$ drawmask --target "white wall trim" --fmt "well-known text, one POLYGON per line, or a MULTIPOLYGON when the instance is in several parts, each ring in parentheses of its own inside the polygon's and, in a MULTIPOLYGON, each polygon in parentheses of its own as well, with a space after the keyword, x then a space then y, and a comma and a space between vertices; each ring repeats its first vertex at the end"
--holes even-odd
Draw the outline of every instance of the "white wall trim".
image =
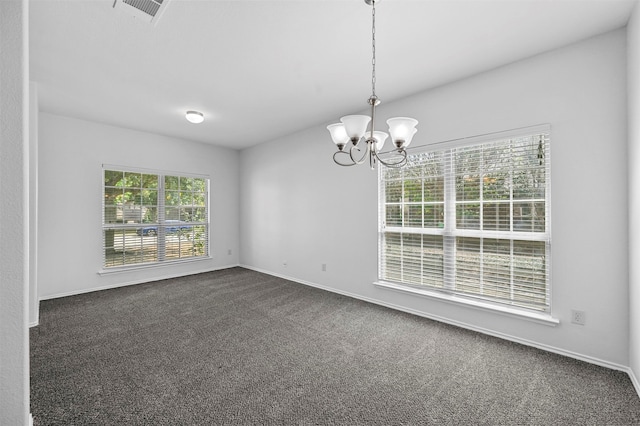
POLYGON ((497 304, 469 298, 468 299, 454 294, 447 294, 425 289, 420 289, 383 281, 377 281, 372 284, 378 287, 389 290, 416 295, 438 301, 466 307, 497 314, 530 321, 549 326, 555 326, 561 322, 549 314, 529 311, 509 306, 501 306, 497 304))
POLYGON ((159 261, 151 263, 135 264, 102 268, 96 272, 100 275, 105 275, 127 273, 143 270, 152 270, 164 267, 170 267, 187 264, 193 262, 205 262, 212 261, 214 257, 208 256, 204 256, 200 257, 177 259, 175 260, 159 261))
POLYGON ((633 370, 631 367, 625 367, 627 368, 623 371, 626 371, 629 376, 632 383, 639 397, 640 397, 640 383, 633 370))
POLYGON ((547 345, 537 342, 498 332, 480 327, 470 324, 412 309, 375 299, 336 289, 307 281, 242 264, 238 266, 248 269, 274 276, 295 282, 357 299, 411 314, 426 318, 495 337, 543 350, 549 352, 586 362, 607 368, 628 373, 640 397, 640 385, 632 374, 630 367, 597 358, 547 345))
POLYGON ((40 301, 78 295, 92 292, 105 290, 139 284, 186 276, 193 275, 231 268, 241 266, 237 264, 232 264, 230 265, 220 266, 209 268, 205 268, 186 272, 162 275, 157 277, 150 278, 143 278, 125 282, 90 288, 85 288, 67 292, 53 294, 40 297, 40 301))
POLYGON ((29 167, 28 171, 29 179, 29 201, 28 205, 29 217, 29 294, 28 300, 29 310, 29 326, 31 327, 39 322, 38 281, 38 200, 38 175, 38 119, 39 109, 38 86, 36 82, 29 81, 29 142, 28 146, 29 150, 28 161, 29 167))

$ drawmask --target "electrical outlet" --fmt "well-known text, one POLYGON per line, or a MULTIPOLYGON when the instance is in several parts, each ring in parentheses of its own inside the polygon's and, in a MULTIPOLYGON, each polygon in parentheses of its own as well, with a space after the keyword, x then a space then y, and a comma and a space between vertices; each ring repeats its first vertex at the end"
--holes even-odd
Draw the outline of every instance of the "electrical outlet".
POLYGON ((228 255, 231 255, 232 254, 232 250, 230 249, 228 249, 228 255))
POLYGON ((326 272, 326 264, 322 264, 321 267, 322 271, 325 272, 326 272))
POLYGON ((586 320, 586 315, 584 311, 575 310, 571 310, 571 322, 575 324, 584 325, 586 320))
POLYGON ((287 262, 283 262, 283 267, 286 268, 287 268, 287 262))

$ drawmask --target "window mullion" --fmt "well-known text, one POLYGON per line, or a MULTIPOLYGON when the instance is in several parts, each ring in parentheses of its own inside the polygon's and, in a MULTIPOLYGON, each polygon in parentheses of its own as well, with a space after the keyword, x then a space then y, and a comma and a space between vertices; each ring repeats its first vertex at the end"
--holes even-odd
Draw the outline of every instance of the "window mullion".
POLYGON ((478 167, 479 181, 479 226, 481 231, 485 231, 484 220, 484 172, 485 174, 484 161, 485 148, 483 144, 480 148, 480 163, 478 167))
POLYGON ((456 244, 454 232, 456 227, 456 200, 454 150, 446 150, 442 156, 444 175, 444 184, 445 196, 444 194, 445 227, 443 239, 443 275, 443 285, 445 289, 455 290, 455 260, 456 244))
POLYGON ((510 216, 510 222, 509 226, 510 232, 514 232, 514 208, 513 201, 514 197, 513 188, 513 183, 514 165, 513 167, 514 159, 514 153, 513 140, 510 140, 509 145, 509 156, 510 154, 508 182, 509 188, 509 200, 510 208, 509 206, 510 216))
MULTIPOLYGON (((509 153, 510 157, 509 166, 509 175, 508 179, 509 191, 510 215, 509 219, 510 223, 509 228, 512 234, 514 231, 514 207, 513 203, 514 195, 513 189, 514 185, 513 183, 514 167, 514 148, 513 139, 510 139, 509 144, 509 153)), ((509 278, 510 300, 514 301, 515 293, 514 289, 515 283, 515 275, 514 244, 514 240, 512 236, 510 239, 509 273, 509 278)))
POLYGON ((165 244, 166 242, 165 211, 165 182, 164 175, 158 175, 158 198, 157 202, 158 216, 157 247, 158 257, 158 261, 164 261, 166 256, 165 244))
POLYGON ((514 283, 515 285, 514 278, 514 270, 515 266, 514 253, 514 241, 512 238, 510 241, 510 260, 509 264, 510 272, 510 283, 509 281, 510 289, 510 300, 514 300, 515 294, 514 283))
MULTIPOLYGON (((484 218, 484 188, 485 166, 485 145, 481 145, 480 148, 479 181, 479 226, 482 233, 485 229, 484 218)), ((484 237, 480 236, 479 255, 479 293, 484 296, 484 264, 485 260, 484 255, 484 237)))
MULTIPOLYGON (((421 228, 424 229, 425 223, 425 180, 426 180, 424 167, 421 167, 421 171, 420 175, 421 179, 421 201, 420 205, 421 211, 421 228)), ((424 285, 425 275, 426 275, 424 270, 425 266, 425 239, 424 235, 420 235, 420 283, 424 285)))
POLYGON ((405 281, 406 264, 405 260, 404 251, 404 238, 405 216, 405 205, 404 201, 405 185, 404 174, 401 169, 401 178, 402 176, 400 191, 400 222, 402 231, 401 231, 399 240, 400 266, 400 277, 402 281, 405 281))

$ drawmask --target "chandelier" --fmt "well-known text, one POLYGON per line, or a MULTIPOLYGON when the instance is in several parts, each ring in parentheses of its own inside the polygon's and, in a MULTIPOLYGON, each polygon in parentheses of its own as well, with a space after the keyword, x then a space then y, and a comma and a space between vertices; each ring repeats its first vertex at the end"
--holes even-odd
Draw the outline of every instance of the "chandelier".
POLYGON ((372 93, 367 103, 371 106, 370 116, 362 115, 348 115, 341 118, 341 122, 327 126, 332 138, 338 149, 333 156, 334 162, 341 166, 350 166, 364 164, 368 158, 371 169, 375 169, 376 161, 388 167, 400 168, 406 164, 407 158, 406 148, 410 143, 417 130, 415 126, 419 123, 416 119, 405 117, 397 117, 388 119, 389 132, 394 148, 386 153, 381 151, 384 144, 389 135, 384 132, 375 130, 375 108, 380 104, 380 100, 376 95, 375 87, 376 79, 376 53, 375 4, 381 0, 363 0, 372 7, 372 93), (348 147, 349 141, 353 146, 348 147))

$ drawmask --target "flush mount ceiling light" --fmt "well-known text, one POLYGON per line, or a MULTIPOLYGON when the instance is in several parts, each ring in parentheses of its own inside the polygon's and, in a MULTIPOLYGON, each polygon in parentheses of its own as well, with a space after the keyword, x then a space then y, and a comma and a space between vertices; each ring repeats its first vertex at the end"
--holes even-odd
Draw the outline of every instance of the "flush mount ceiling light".
POLYGON ((388 167, 399 168, 406 164, 407 156, 405 149, 410 143, 417 130, 415 127, 419 122, 412 118, 402 117, 390 118, 387 122, 394 149, 386 153, 381 152, 382 147, 388 136, 385 132, 375 130, 375 107, 381 103, 376 94, 375 89, 376 75, 375 71, 376 61, 376 55, 375 4, 381 0, 364 0, 366 4, 372 6, 372 94, 368 101, 371 108, 371 116, 361 115, 350 115, 342 117, 338 123, 327 126, 332 138, 338 149, 334 154, 333 158, 336 164, 343 166, 351 166, 365 163, 368 156, 370 167, 374 169, 377 161, 388 167), (344 149, 350 141, 352 145, 349 149, 344 149), (361 141, 366 146, 361 150, 361 141), (370 122, 369 130, 366 129, 370 122))
POLYGON ((186 112, 186 119, 190 122, 196 124, 201 123, 204 121, 204 117, 203 113, 196 111, 191 110, 186 112))

